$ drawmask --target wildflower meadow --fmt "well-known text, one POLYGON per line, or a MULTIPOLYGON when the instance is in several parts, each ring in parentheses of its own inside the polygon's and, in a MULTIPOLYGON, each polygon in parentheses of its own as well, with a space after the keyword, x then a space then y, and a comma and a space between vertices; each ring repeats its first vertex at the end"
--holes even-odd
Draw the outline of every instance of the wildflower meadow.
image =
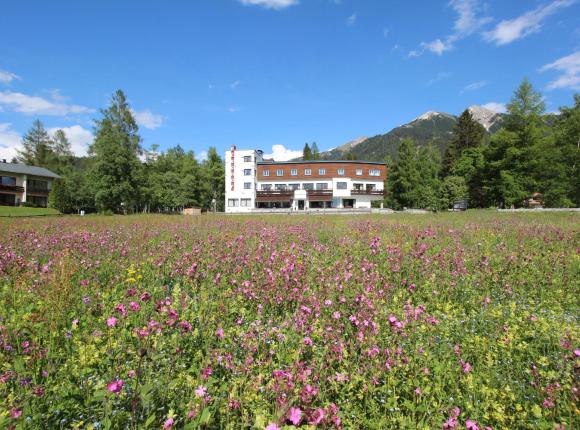
POLYGON ((458 429, 571 429, 580 427, 580 217, 576 214, 502 214, 487 211, 459 214, 368 216, 279 216, 259 217, 103 216, 0 220, 0 428, 31 429, 458 429))

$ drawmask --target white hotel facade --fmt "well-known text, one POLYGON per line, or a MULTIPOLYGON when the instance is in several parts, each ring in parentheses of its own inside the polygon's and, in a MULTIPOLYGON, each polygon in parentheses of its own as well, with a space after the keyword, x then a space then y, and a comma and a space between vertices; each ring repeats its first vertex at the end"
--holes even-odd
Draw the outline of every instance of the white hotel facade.
POLYGON ((239 150, 234 145, 225 154, 225 178, 226 182, 225 211, 231 213, 240 213, 263 209, 274 209, 299 210, 333 208, 342 209, 351 208, 371 208, 372 202, 383 200, 387 169, 384 163, 363 161, 331 160, 277 162, 273 160, 265 160, 261 150, 239 150))

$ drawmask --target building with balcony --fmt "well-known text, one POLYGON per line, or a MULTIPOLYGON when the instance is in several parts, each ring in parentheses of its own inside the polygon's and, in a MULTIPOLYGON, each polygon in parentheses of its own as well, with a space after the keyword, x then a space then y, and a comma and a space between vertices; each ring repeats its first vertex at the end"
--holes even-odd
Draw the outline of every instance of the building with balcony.
POLYGON ((293 161, 279 162, 264 159, 262 151, 248 150, 237 150, 234 146, 226 152, 226 193, 225 212, 248 212, 258 209, 284 209, 298 210, 335 208, 339 209, 351 209, 371 208, 372 201, 382 201, 384 196, 384 184, 387 173, 386 164, 377 162, 341 160, 293 161))
POLYGON ((17 206, 26 203, 40 207, 47 207, 48 203, 48 198, 52 185, 52 181, 60 177, 46 168, 9 163, 4 160, 0 161, 0 205, 17 206))

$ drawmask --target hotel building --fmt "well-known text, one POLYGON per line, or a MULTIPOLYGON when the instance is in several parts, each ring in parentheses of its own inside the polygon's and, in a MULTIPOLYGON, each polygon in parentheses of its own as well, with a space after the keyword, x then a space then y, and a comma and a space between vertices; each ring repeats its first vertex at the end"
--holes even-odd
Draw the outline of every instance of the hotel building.
POLYGON ((296 161, 278 162, 264 159, 262 150, 239 150, 234 146, 225 153, 226 177, 225 212, 249 212, 261 209, 276 209, 297 210, 334 208, 339 209, 353 209, 371 208, 372 201, 382 201, 384 194, 384 183, 387 173, 386 164, 377 162, 336 160, 296 161))

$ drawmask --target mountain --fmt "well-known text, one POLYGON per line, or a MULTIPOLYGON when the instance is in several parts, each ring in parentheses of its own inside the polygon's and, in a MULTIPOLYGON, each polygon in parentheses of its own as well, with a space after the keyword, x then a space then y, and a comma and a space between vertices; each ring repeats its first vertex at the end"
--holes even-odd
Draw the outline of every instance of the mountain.
POLYGON ((354 152, 354 149, 359 145, 365 142, 369 137, 361 137, 346 143, 338 147, 329 149, 328 151, 323 152, 323 158, 328 159, 338 159, 343 157, 350 152, 354 152))
POLYGON ((498 113, 485 108, 481 106, 472 105, 468 108, 474 119, 482 125, 488 132, 493 133, 501 128, 501 124, 503 119, 503 114, 498 113))
MULTIPOLYGON (((418 146, 431 144, 438 148, 443 156, 446 146, 452 138, 452 132, 458 118, 457 116, 442 112, 429 111, 409 122, 393 129, 387 133, 368 138, 360 138, 320 154, 322 159, 345 159, 349 153, 353 159, 376 161, 383 161, 388 154, 392 159, 396 159, 400 142, 407 137, 413 139, 418 146)), ((498 130, 501 126, 503 115, 480 106, 472 106, 468 108, 476 121, 480 122, 490 134, 498 130)))

